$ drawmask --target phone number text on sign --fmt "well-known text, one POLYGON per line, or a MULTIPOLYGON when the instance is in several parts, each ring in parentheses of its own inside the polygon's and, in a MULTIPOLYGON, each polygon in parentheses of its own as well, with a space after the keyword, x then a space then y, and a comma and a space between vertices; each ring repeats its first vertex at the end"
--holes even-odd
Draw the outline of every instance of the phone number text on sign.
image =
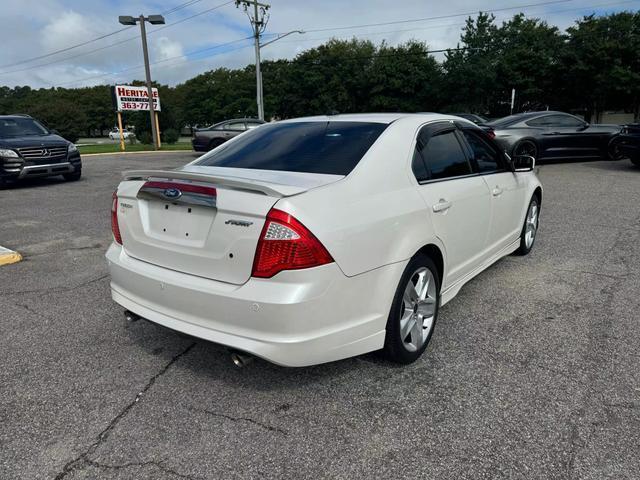
MULTIPOLYGON (((147 102, 121 102, 122 110, 149 110, 149 103, 147 102)), ((159 108, 154 108, 154 110, 159 110, 159 108)))

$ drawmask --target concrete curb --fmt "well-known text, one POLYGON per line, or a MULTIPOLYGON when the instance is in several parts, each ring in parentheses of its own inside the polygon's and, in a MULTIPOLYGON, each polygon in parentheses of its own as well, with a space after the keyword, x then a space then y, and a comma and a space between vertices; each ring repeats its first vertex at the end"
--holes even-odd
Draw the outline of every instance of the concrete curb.
POLYGON ((192 150, 171 150, 167 151, 147 151, 125 152, 114 152, 100 153, 82 154, 81 152, 81 157, 103 156, 124 155, 151 154, 158 154, 181 153, 189 153, 187 152, 196 153, 205 153, 203 152, 196 152, 192 150))
POLYGON ((19 262, 22 260, 22 256, 16 252, 0 246, 0 266, 19 262))

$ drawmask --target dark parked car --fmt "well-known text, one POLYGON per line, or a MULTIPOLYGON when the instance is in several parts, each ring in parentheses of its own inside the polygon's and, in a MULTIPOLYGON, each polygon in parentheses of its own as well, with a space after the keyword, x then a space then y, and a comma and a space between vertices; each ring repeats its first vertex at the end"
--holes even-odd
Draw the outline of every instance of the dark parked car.
POLYGON ((205 128, 196 130, 192 139, 192 146, 195 151, 209 151, 230 139, 250 129, 255 128, 265 123, 264 121, 253 118, 230 119, 205 128))
POLYGON ((489 120, 485 117, 477 114, 467 113, 452 113, 451 115, 457 116, 463 118, 472 122, 478 125, 482 125, 486 124, 489 120))
POLYGON ((563 112, 547 111, 516 114, 486 123, 495 131, 495 139, 510 155, 529 155, 540 160, 584 158, 584 159, 609 158, 610 143, 614 136, 620 133, 622 127, 618 125, 590 124, 575 116, 563 112))
POLYGON ((634 124, 624 125, 620 134, 614 140, 612 148, 612 154, 613 158, 618 159, 628 158, 636 166, 640 167, 640 123, 636 123, 634 124))
POLYGON ((13 181, 27 178, 63 175, 66 180, 73 181, 80 179, 81 175, 81 158, 76 146, 28 115, 9 115, 0 117, 0 189, 13 181))

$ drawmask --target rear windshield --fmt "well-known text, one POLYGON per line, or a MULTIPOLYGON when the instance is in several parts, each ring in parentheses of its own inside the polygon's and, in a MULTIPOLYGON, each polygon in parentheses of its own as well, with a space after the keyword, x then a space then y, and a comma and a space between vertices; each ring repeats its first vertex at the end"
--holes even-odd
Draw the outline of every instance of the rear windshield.
POLYGON ((348 175, 388 125, 379 123, 330 121, 328 122, 304 122, 267 124, 251 130, 218 149, 207 154, 197 161, 195 165, 286 171, 310 173, 348 175))

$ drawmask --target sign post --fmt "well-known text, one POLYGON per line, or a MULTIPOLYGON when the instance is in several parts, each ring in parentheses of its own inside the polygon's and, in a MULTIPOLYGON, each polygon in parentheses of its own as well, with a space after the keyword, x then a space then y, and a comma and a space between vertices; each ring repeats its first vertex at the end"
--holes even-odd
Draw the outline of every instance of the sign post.
POLYGON ((120 147, 121 151, 125 152, 125 145, 123 132, 122 115, 120 111, 118 111, 117 114, 119 131, 120 141, 120 147))
POLYGON ((156 128, 155 129, 157 137, 157 145, 159 149, 161 146, 160 132, 159 121, 159 116, 157 111, 155 111, 155 124, 156 128))
POLYGON ((517 89, 513 88, 511 94, 510 115, 511 114, 513 114, 514 107, 515 101, 516 90, 517 89))

